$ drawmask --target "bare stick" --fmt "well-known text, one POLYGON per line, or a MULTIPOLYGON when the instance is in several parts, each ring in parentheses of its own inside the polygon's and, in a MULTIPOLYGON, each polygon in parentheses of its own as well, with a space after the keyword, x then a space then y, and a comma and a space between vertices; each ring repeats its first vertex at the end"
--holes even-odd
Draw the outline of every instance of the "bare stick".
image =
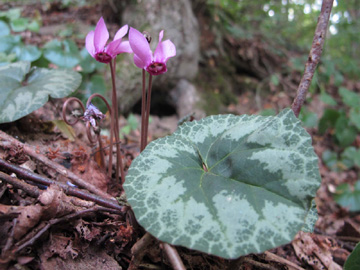
POLYGON ((10 184, 16 188, 19 189, 23 190, 26 193, 32 197, 37 198, 40 194, 39 190, 38 188, 16 178, 17 177, 12 177, 0 171, 0 180, 4 181, 10 184))
MULTIPOLYGON (((67 185, 36 174, 26 169, 20 167, 16 165, 11 164, 1 159, 0 160, 0 168, 3 170, 13 172, 20 178, 27 179, 40 184, 48 186, 52 185, 56 185, 63 189, 64 193, 68 195, 74 196, 85 200, 92 201, 96 203, 105 207, 112 208, 121 211, 126 212, 126 207, 119 205, 116 200, 101 197, 101 196, 88 193, 87 191, 72 187, 67 185)), ((13 178, 4 173, 0 173, 0 179, 11 184, 17 184, 17 187, 23 189, 25 184, 29 185, 25 183, 20 184, 18 181, 23 182, 16 178, 13 178)), ((37 197, 40 195, 35 193, 35 191, 29 191, 37 197)))
POLYGON ((186 270, 186 269, 178 253, 174 247, 166 243, 162 243, 165 253, 167 256, 174 270, 186 270))
POLYGON ((305 269, 288 260, 270 252, 266 251, 265 250, 265 254, 268 258, 268 259, 287 265, 289 267, 293 268, 297 270, 305 270, 305 269))
POLYGON ((138 269, 141 262, 147 251, 147 247, 154 242, 155 238, 153 236, 148 233, 146 233, 142 238, 135 243, 131 249, 132 257, 131 262, 129 266, 129 270, 133 270, 138 269))
POLYGON ((82 179, 72 172, 68 170, 62 166, 50 160, 46 157, 37 152, 34 148, 26 144, 22 143, 11 136, 7 134, 0 130, 0 140, 10 142, 11 145, 23 148, 25 153, 41 162, 47 166, 53 169, 60 174, 69 179, 75 184, 88 190, 93 193, 105 198, 110 199, 115 199, 107 193, 102 191, 93 185, 89 183, 82 179))
POLYGON ((52 225, 63 222, 68 221, 75 218, 86 215, 86 214, 94 212, 101 211, 113 212, 113 209, 108 209, 103 207, 99 207, 97 206, 92 208, 83 210, 73 213, 67 215, 63 217, 51 220, 40 230, 30 239, 16 248, 15 247, 15 252, 18 252, 26 247, 31 245, 35 243, 35 241, 39 239, 52 225))
POLYGON ((333 0, 323 0, 321 10, 318 21, 312 45, 307 62, 305 66, 304 73, 298 88, 296 97, 292 105, 292 109, 297 118, 304 102, 314 74, 316 67, 320 60, 324 43, 329 20, 333 4, 333 0))

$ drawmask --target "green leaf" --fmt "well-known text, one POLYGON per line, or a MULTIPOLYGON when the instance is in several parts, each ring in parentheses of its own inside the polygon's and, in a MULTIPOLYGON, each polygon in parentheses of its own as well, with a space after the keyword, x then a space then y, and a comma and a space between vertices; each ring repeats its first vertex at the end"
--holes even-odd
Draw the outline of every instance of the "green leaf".
POLYGON ((16 55, 14 54, 5 54, 7 53, 0 52, 0 66, 3 66, 8 64, 14 61, 15 59, 16 61, 16 55))
POLYGON ((302 122, 304 127, 312 128, 317 126, 318 120, 317 114, 309 111, 303 107, 301 110, 299 117, 299 118, 302 122))
POLYGON ((163 241, 176 245, 184 246, 226 258, 235 258, 250 253, 257 253, 290 242, 298 231, 302 229, 312 230, 309 216, 314 214, 311 204, 320 183, 320 177, 318 169, 318 160, 311 145, 311 139, 291 110, 286 109, 277 116, 247 116, 221 115, 208 117, 198 121, 188 122, 180 126, 173 135, 153 141, 146 148, 131 164, 124 187, 129 202, 139 223, 153 235, 163 241))
POLYGON ((359 107, 351 108, 349 114, 350 123, 351 123, 356 126, 356 127, 360 132, 360 105, 359 107))
POLYGON ((342 161, 348 168, 353 167, 351 166, 358 165, 356 166, 360 167, 360 149, 356 149, 355 147, 351 146, 349 147, 347 147, 341 155, 342 161))
POLYGON ((356 138, 357 132, 356 128, 353 126, 349 125, 349 120, 344 114, 337 119, 335 126, 335 135, 341 147, 344 147, 348 146, 353 143, 356 138))
POLYGON ((6 11, 1 11, 0 13, 0 17, 2 17, 6 18, 10 21, 15 20, 19 18, 20 18, 21 14, 21 8, 14 8, 10 9, 6 11))
POLYGON ((0 20, 0 37, 6 36, 10 34, 10 29, 7 24, 8 23, 4 23, 6 22, 0 20))
POLYGON ((325 92, 326 91, 322 91, 320 95, 320 100, 326 104, 333 106, 336 106, 337 104, 337 103, 333 97, 325 92))
POLYGON ((29 22, 27 18, 16 18, 18 19, 11 20, 10 23, 11 29, 15 32, 21 32, 26 30, 29 22))
POLYGON ((324 134, 328 128, 334 128, 337 120, 341 115, 342 114, 338 111, 333 109, 326 109, 322 117, 319 122, 318 129, 320 134, 324 134))
POLYGON ((311 206, 307 216, 305 220, 305 222, 302 228, 301 227, 301 231, 311 233, 314 231, 315 224, 318 218, 318 212, 316 206, 315 200, 313 199, 311 203, 311 206))
POLYGON ((322 155, 322 159, 325 164, 330 170, 337 171, 338 169, 338 163, 337 154, 334 152, 329 150, 325 150, 322 155))
POLYGON ((267 109, 265 109, 259 112, 259 115, 266 116, 272 116, 276 115, 276 113, 275 109, 271 108, 267 109))
POLYGON ((336 190, 336 195, 335 193, 334 198, 337 203, 343 207, 347 208, 351 211, 360 211, 360 180, 359 180, 355 183, 354 187, 352 187, 348 184, 347 183, 339 185, 336 190))
POLYGON ((35 69, 31 71, 29 62, 17 62, 15 63, 0 67, 0 90, 2 97, 0 100, 0 123, 4 123, 14 121, 28 114, 44 105, 47 101, 49 95, 54 98, 61 98, 67 96, 79 86, 81 81, 81 76, 76 72, 69 70, 54 70, 42 68, 35 69))
POLYGON ((351 107, 355 108, 360 106, 360 95, 347 89, 343 87, 340 87, 339 89, 339 93, 342 98, 343 102, 347 105, 351 107))
POLYGON ((21 44, 14 47, 11 52, 16 54, 18 60, 21 61, 27 61, 32 62, 40 58, 41 54, 41 52, 36 46, 32 45, 25 45, 21 44))
POLYGON ((33 32, 39 32, 40 28, 40 24, 37 20, 33 20, 32 22, 27 25, 27 29, 28 29, 33 32))
POLYGON ((349 256, 346 261, 344 265, 344 270, 359 270, 360 268, 360 243, 358 243, 355 248, 349 256))
POLYGON ((0 52, 2 52, 9 53, 15 45, 20 44, 21 42, 21 37, 19 36, 13 36, 9 35, 11 36, 5 36, 1 37, 0 42, 0 52))
POLYGON ((60 67, 69 68, 75 67, 75 66, 79 64, 80 60, 80 55, 77 47, 75 43, 71 40, 57 41, 59 40, 54 40, 47 43, 44 47, 44 56, 46 59, 60 67))
POLYGON ((104 67, 106 65, 97 61, 90 55, 86 49, 87 48, 85 48, 80 51, 80 54, 82 58, 82 59, 80 63, 81 69, 82 67, 82 72, 87 73, 91 73, 95 71, 96 69, 100 69, 104 67))

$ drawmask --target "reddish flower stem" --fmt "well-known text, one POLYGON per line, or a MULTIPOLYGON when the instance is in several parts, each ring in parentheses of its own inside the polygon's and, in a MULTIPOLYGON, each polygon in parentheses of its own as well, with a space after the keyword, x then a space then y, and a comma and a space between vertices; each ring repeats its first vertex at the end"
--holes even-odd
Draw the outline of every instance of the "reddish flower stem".
POLYGON ((115 64, 116 62, 117 61, 113 60, 109 63, 110 67, 112 80, 112 110, 113 114, 112 118, 114 130, 113 131, 115 136, 116 152, 117 159, 116 162, 116 180, 120 179, 119 178, 119 168, 120 166, 121 179, 121 183, 123 184, 125 180, 125 175, 122 161, 121 156, 120 146, 119 131, 118 111, 117 100, 116 90, 115 79, 115 64))
POLYGON ((145 128, 146 110, 146 98, 147 100, 146 91, 146 85, 145 87, 146 81, 146 73, 144 69, 142 71, 142 99, 141 118, 141 129, 140 148, 140 152, 142 152, 145 147, 145 138, 144 140, 145 132, 145 128))
POLYGON ((147 145, 148 141, 148 129, 150 113, 151 102, 151 98, 152 82, 152 76, 150 73, 149 78, 148 85, 147 98, 146 103, 147 101, 146 108, 145 125, 144 145, 144 149, 147 145))
POLYGON ((304 102, 314 74, 316 68, 320 60, 325 39, 329 20, 333 4, 333 0, 323 0, 320 14, 318 20, 317 26, 315 32, 312 45, 307 62, 305 66, 304 73, 298 88, 296 97, 292 105, 292 109, 297 118, 304 102))

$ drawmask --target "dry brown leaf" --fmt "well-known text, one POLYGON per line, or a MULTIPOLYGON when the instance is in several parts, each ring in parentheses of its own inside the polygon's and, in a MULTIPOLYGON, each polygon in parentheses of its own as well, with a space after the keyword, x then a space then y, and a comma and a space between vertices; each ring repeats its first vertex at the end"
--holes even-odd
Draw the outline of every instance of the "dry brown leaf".
POLYGON ((333 258, 331 252, 332 245, 329 240, 325 239, 326 238, 321 239, 316 235, 308 233, 299 232, 292 243, 294 249, 296 254, 301 261, 306 263, 312 266, 316 270, 322 270, 326 269, 333 270, 340 270, 343 268, 333 261, 333 258))
POLYGON ((31 205, 17 208, 16 211, 20 211, 20 215, 17 217, 17 221, 14 230, 14 240, 18 240, 24 235, 38 223, 42 217, 44 211, 43 206, 36 204, 38 205, 31 205))

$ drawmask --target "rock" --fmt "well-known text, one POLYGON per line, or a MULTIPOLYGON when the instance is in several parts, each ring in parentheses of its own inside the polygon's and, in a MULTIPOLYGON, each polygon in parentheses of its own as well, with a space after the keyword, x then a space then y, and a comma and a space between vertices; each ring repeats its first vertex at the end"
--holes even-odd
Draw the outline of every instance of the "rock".
POLYGON ((175 88, 173 88, 170 92, 171 101, 174 105, 177 111, 178 118, 183 118, 189 115, 193 115, 197 119, 204 118, 205 114, 199 107, 200 97, 195 86, 185 79, 181 79, 177 84, 175 88))

